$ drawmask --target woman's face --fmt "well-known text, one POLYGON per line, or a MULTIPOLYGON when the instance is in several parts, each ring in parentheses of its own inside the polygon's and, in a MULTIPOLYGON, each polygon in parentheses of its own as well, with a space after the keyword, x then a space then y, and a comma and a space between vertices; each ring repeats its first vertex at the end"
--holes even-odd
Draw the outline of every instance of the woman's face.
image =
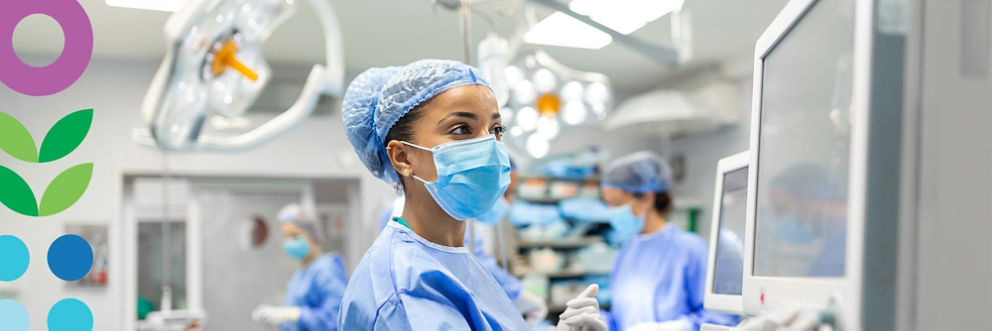
MULTIPOLYGON (((420 108, 420 116, 412 124, 412 143, 428 149, 447 142, 477 138, 493 134, 500 140, 504 129, 503 129, 495 97, 489 89, 480 85, 470 85, 450 89, 434 97, 420 108)), ((392 140, 389 144, 389 148, 402 148, 404 152, 393 160, 399 168, 410 167, 411 173, 427 181, 435 181, 437 175, 432 152, 404 145, 392 140)), ((401 174, 403 169, 397 169, 401 174)))
POLYGON ((604 187, 601 189, 602 199, 606 205, 612 208, 619 207, 626 205, 631 205, 631 210, 635 216, 643 216, 653 203, 653 193, 644 194, 639 200, 634 194, 618 189, 610 187, 604 187))

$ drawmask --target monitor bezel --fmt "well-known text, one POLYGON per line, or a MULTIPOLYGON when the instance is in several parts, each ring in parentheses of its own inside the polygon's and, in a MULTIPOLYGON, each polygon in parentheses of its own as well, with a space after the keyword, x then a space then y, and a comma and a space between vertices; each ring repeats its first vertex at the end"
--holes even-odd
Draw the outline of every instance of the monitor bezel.
MULTIPOLYGON (((748 167, 750 160, 750 153, 746 151, 722 159, 718 161, 716 176, 716 181, 714 193, 708 257, 705 289, 704 296, 704 307, 708 310, 740 315, 744 315, 743 299, 742 295, 717 294, 713 290, 713 284, 715 276, 716 259, 719 240, 719 231, 722 218, 723 190, 726 174, 748 167)), ((742 279, 742 292, 743 290, 743 277, 742 279)))
POLYGON ((745 313, 751 315, 763 314, 783 306, 799 304, 806 307, 821 308, 836 304, 839 318, 838 325, 855 328, 860 318, 865 196, 867 164, 868 112, 869 108, 868 91, 870 84, 870 64, 872 48, 874 1, 856 0, 854 6, 854 38, 851 113, 852 118, 848 180, 848 214, 845 262, 845 276, 833 278, 764 277, 753 275, 756 207, 757 203, 757 171, 760 167, 760 141, 764 61, 773 49, 820 0, 791 0, 782 10, 756 42, 753 83, 750 148, 751 152, 751 165, 749 169, 744 271, 742 295, 745 313))

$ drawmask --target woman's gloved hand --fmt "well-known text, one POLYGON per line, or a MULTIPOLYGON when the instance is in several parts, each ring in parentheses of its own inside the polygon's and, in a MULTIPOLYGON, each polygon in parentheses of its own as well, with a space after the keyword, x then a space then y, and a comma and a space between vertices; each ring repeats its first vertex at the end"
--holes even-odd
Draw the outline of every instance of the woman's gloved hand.
POLYGON ((535 326, 546 318, 548 311, 547 305, 543 299, 527 291, 521 291, 519 296, 515 303, 528 325, 532 327, 535 326))
POLYGON ((559 320, 556 331, 607 331, 608 329, 604 318, 600 313, 599 305, 595 297, 598 290, 598 284, 592 284, 584 290, 574 299, 567 302, 567 309, 559 316, 559 320))
POLYGON ((259 305, 252 313, 252 319, 256 322, 271 325, 278 325, 284 323, 293 323, 298 321, 301 313, 298 307, 275 306, 267 305, 259 305))

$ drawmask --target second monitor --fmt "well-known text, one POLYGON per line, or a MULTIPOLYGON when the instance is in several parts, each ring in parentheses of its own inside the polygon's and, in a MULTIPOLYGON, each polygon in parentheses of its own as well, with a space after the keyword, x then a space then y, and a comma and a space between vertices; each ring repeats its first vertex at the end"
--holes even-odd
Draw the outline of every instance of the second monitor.
POLYGON ((743 315, 742 291, 745 231, 749 156, 747 151, 720 160, 718 164, 711 231, 704 304, 706 309, 716 311, 743 315))

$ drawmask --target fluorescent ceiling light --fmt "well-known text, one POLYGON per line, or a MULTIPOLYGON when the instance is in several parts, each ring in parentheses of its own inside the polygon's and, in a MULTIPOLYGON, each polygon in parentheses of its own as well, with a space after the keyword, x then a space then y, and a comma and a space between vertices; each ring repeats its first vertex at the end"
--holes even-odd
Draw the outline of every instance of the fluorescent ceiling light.
POLYGON ((105 2, 108 6, 139 9, 174 12, 179 10, 188 0, 105 0, 105 2))
POLYGON ((591 49, 601 49, 612 42, 612 37, 606 33, 590 26, 566 14, 559 12, 555 12, 533 26, 524 36, 524 41, 531 44, 536 44, 591 49))
POLYGON ((612 29, 622 34, 629 34, 639 29, 648 23, 676 10, 680 10, 685 0, 574 0, 569 3, 569 9, 578 14, 587 16, 591 19, 612 29))

